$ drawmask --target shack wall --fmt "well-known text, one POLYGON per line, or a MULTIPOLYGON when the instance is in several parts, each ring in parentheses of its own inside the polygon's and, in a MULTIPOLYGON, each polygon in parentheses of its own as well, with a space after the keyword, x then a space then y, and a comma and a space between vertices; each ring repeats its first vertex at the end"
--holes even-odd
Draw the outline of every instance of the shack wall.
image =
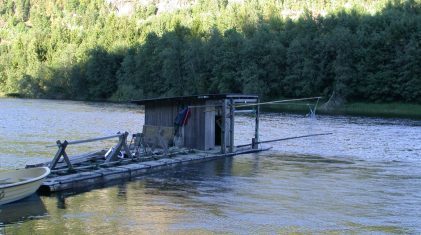
POLYGON ((149 104, 145 106, 145 125, 164 126, 168 127, 172 127, 174 125, 174 121, 177 114, 178 113, 177 104, 171 103, 157 103, 155 104, 149 104))
MULTIPOLYGON (((203 150, 211 149, 215 147, 215 135, 218 134, 217 141, 221 143, 222 152, 225 153, 227 150, 234 151, 234 115, 235 109, 234 104, 258 103, 258 96, 252 95, 224 94, 216 95, 189 96, 166 98, 152 99, 133 101, 139 105, 145 105, 145 125, 149 125, 159 127, 174 127, 174 121, 179 112, 183 108, 189 106, 207 106, 205 107, 197 107, 191 108, 191 115, 187 125, 183 127, 184 138, 182 143, 185 147, 203 150), (220 124, 220 127, 216 126, 215 119, 216 115, 223 120, 220 124)), ((255 137, 257 140, 258 132, 258 117, 256 117, 255 137)))
MULTIPOLYGON (((187 124, 184 127, 184 147, 203 150, 211 148, 215 145, 209 142, 213 132, 213 140, 214 138, 214 127, 212 130, 212 114, 207 114, 204 108, 192 108, 190 117, 187 124)), ((173 127, 174 125, 174 121, 179 111, 183 108, 189 106, 205 105, 207 101, 195 101, 191 102, 157 102, 145 105, 145 125, 173 127)))
MULTIPOLYGON (((184 128, 184 139, 185 147, 203 150, 205 149, 205 135, 206 133, 204 129, 205 121, 205 117, 204 108, 192 108, 190 117, 187 124, 184 128)), ((192 106, 196 106, 205 105, 204 100, 199 102, 192 102, 188 104, 192 106)))

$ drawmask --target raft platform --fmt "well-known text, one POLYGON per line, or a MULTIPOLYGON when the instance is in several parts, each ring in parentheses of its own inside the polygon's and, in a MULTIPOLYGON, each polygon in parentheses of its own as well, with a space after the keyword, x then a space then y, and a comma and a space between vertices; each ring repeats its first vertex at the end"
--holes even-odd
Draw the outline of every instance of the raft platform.
MULTIPOLYGON (((199 163, 244 154, 255 153, 271 149, 262 147, 261 144, 293 139, 332 134, 333 133, 323 133, 289 137, 280 139, 261 141, 259 137, 259 108, 260 104, 277 103, 296 100, 288 100, 260 103, 257 95, 226 94, 219 94, 217 95, 206 95, 151 99, 132 101, 136 104, 144 106, 145 116, 142 132, 133 134, 131 141, 127 140, 129 132, 119 133, 114 135, 90 139, 71 141, 63 141, 57 140, 55 145, 46 147, 58 147, 56 154, 50 162, 28 165, 26 167, 48 166, 52 172, 42 184, 39 190, 47 193, 68 190, 76 190, 104 186, 112 182, 130 179, 139 176, 183 165, 199 163), (254 133, 251 143, 236 146, 234 142, 235 113, 247 113, 255 118, 254 133), (74 145, 107 140, 118 139, 117 144, 109 149, 100 148, 103 150, 69 157, 66 152, 66 148, 70 145, 74 145)), ((314 97, 297 100, 319 99, 321 97, 314 97)))
POLYGON ((128 132, 119 132, 114 135, 90 139, 71 141, 56 141, 56 144, 47 147, 59 147, 52 161, 28 166, 26 167, 48 166, 52 172, 39 189, 43 192, 54 192, 81 189, 94 186, 101 186, 113 181, 127 179, 185 164, 190 164, 208 161, 243 154, 260 152, 266 150, 259 147, 259 98, 255 95, 231 94, 218 94, 216 95, 203 95, 150 99, 133 101, 131 102, 144 107, 145 115, 143 128, 141 132, 133 134, 131 141, 127 141, 128 132), (248 113, 255 116, 254 134, 250 144, 242 146, 234 146, 234 121, 236 113, 248 113), (69 157, 66 152, 67 146, 107 140, 118 139, 118 143, 113 147, 95 152, 69 157))
POLYGON ((153 160, 138 162, 132 159, 132 163, 125 164, 121 163, 115 163, 115 165, 107 167, 102 167, 97 169, 77 172, 70 174, 63 175, 53 174, 43 182, 39 190, 44 193, 58 192, 58 191, 82 189, 91 186, 99 186, 117 180, 129 180, 135 177, 164 170, 182 165, 192 164, 230 157, 237 155, 252 153, 268 150, 268 148, 264 149, 256 149, 240 150, 233 153, 227 153, 223 154, 219 153, 212 153, 208 152, 184 154, 178 154, 170 157, 153 160))

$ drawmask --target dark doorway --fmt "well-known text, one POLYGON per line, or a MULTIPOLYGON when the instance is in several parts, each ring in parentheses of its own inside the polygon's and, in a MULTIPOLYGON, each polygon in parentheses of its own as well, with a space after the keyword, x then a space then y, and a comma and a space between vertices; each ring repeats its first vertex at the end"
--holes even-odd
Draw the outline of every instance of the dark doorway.
POLYGON ((221 144, 221 135, 222 131, 221 133, 222 120, 222 116, 218 115, 216 115, 215 118, 215 146, 220 146, 221 144))

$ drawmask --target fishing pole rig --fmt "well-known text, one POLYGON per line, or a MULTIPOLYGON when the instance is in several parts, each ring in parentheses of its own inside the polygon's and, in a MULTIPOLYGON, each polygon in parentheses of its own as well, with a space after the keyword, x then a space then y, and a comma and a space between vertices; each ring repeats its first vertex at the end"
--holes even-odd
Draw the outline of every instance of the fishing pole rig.
MULTIPOLYGON (((235 108, 240 108, 257 106, 268 105, 292 105, 290 104, 297 105, 303 105, 308 107, 309 108, 309 112, 306 116, 311 118, 315 118, 318 105, 319 102, 322 97, 307 97, 309 98, 288 99, 271 101, 254 103, 249 103, 245 102, 241 104, 233 104, 231 105, 235 108), (307 103, 293 103, 291 102, 304 101, 308 101, 310 100, 316 100, 315 104, 307 103)), ((221 104, 216 104, 212 105, 198 105, 188 106, 188 108, 215 108, 213 109, 205 109, 204 113, 205 112, 210 112, 217 111, 216 107, 219 107, 217 108, 224 106, 221 104)), ((241 110, 236 110, 236 113, 251 113, 255 111, 253 110, 243 110, 239 109, 241 110)), ((230 104, 227 105, 230 106, 230 104)))
MULTIPOLYGON (((309 113, 305 116, 312 119, 316 119, 316 113, 319 102, 323 97, 314 97, 291 99, 287 99, 271 101, 263 102, 247 103, 247 100, 243 103, 232 104, 228 104, 228 108, 224 104, 202 105, 188 106, 188 108, 204 108, 204 112, 211 112, 220 111, 222 107, 222 109, 227 108, 235 111, 231 113, 255 113, 256 117, 256 138, 253 138, 251 144, 239 145, 235 147, 241 147, 252 146, 252 148, 257 148, 258 144, 268 143, 289 140, 294 139, 311 137, 318 136, 330 135, 334 133, 320 133, 289 137, 277 139, 260 141, 258 136, 259 114, 259 107, 263 105, 286 105, 290 104, 299 105, 306 105, 309 109, 309 113), (316 100, 315 104, 307 103, 292 103, 294 102, 309 101, 312 100, 316 100), (248 110, 244 110, 245 107, 254 107, 254 109, 248 110)), ((222 113, 227 113, 223 111, 222 113)))

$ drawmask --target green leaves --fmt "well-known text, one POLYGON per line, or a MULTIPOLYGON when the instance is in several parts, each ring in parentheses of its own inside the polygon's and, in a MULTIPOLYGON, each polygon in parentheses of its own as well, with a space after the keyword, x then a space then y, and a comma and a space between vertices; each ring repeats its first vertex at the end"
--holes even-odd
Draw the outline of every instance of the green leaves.
POLYGON ((356 101, 363 100, 374 102, 392 101, 421 102, 420 55, 421 28, 420 3, 412 0, 403 2, 369 1, 360 4, 356 1, 334 1, 250 0, 242 2, 221 0, 201 1, 194 5, 167 12, 161 10, 159 5, 137 6, 132 15, 119 16, 114 5, 101 1, 54 1, 4 0, 0 6, 0 81, 0 92, 20 92, 33 97, 113 100, 123 100, 205 93, 256 93, 267 99, 280 97, 329 96, 333 93, 342 100, 356 101))

